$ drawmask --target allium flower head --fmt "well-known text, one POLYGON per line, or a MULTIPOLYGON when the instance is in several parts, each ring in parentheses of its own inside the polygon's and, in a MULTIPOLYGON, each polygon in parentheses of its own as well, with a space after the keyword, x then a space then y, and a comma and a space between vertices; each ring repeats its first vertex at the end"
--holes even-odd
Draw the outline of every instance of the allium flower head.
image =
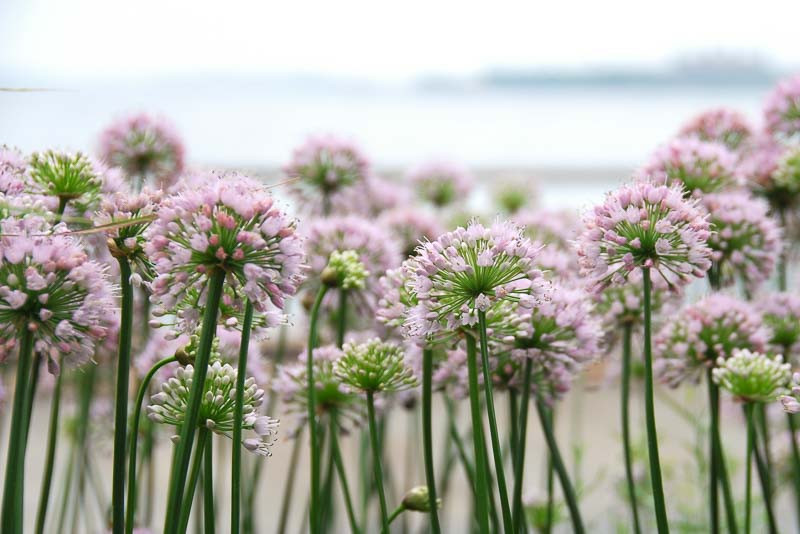
POLYGON ((100 157, 111 166, 122 168, 130 181, 138 181, 139 188, 148 181, 153 181, 161 185, 171 185, 184 169, 184 145, 172 125, 164 120, 143 113, 124 118, 110 125, 100 136, 99 149, 100 157))
POLYGON ((735 275, 752 288, 768 278, 772 273, 783 248, 783 243, 779 224, 768 214, 769 208, 765 200, 753 198, 747 191, 737 190, 711 194, 702 197, 702 205, 709 211, 709 220, 714 231, 709 237, 708 244, 712 251, 712 260, 720 266, 723 283, 733 283, 735 275))
POLYGON ((343 354, 334 364, 334 374, 346 385, 358 391, 375 393, 380 391, 385 393, 400 391, 416 386, 416 380, 410 367, 406 365, 403 348, 393 343, 383 342, 376 338, 361 344, 346 343, 343 349, 343 354))
POLYGON ((295 150, 291 162, 283 169, 289 177, 299 179, 294 190, 304 202, 304 206, 312 206, 312 213, 330 215, 332 206, 336 201, 336 197, 355 185, 362 183, 370 173, 370 164, 359 148, 349 141, 330 135, 311 137, 295 150))
POLYGON ((28 177, 34 193, 58 198, 62 201, 73 201, 83 206, 91 206, 95 204, 103 188, 103 180, 98 168, 93 161, 83 154, 79 152, 73 154, 49 150, 44 152, 32 154, 29 160, 28 177))
POLYGON ((0 148, 0 193, 7 196, 16 196, 22 194, 26 187, 24 175, 27 168, 27 163, 22 155, 18 150, 2 145, 0 148))
MULTIPOLYGON (((429 490, 427 486, 417 486, 408 491, 402 499, 402 507, 406 510, 421 512, 429 512, 431 511, 429 490)), ((437 498, 437 508, 441 507, 442 502, 441 498, 437 498)))
POLYGON ((379 283, 381 291, 381 295, 378 301, 375 315, 377 320, 392 330, 403 332, 408 311, 418 303, 416 297, 409 289, 409 283, 413 273, 414 265, 414 259, 410 258, 404 262, 400 268, 388 270, 385 275, 380 278, 379 283))
POLYGON ((650 268, 661 276, 669 286, 686 284, 694 277, 702 277, 711 265, 711 252, 706 243, 710 235, 708 219, 697 206, 697 200, 683 198, 681 186, 656 185, 644 180, 637 180, 607 195, 604 203, 584 216, 585 229, 576 242, 582 273, 590 278, 596 289, 601 289, 610 284, 623 284, 631 272, 637 269, 650 268))
POLYGON ((203 305, 207 276, 217 268, 227 273, 227 287, 249 298, 257 312, 268 313, 283 309, 285 297, 294 294, 303 277, 303 246, 295 231, 295 222, 274 205, 273 199, 259 183, 239 175, 218 176, 211 173, 195 187, 187 188, 163 199, 157 213, 158 217, 147 230, 145 250, 155 265, 157 276, 150 285, 154 301, 164 313, 192 308, 196 310, 203 305))
POLYGON ((530 238, 533 243, 541 247, 537 262, 546 275, 551 278, 568 279, 576 277, 579 270, 578 258, 573 245, 579 231, 579 220, 576 215, 569 211, 563 210, 554 210, 539 209, 523 211, 514 215, 513 220, 522 227, 526 237, 530 238))
POLYGON ((787 391, 787 386, 791 378, 791 367, 788 363, 784 363, 781 355, 772 356, 744 349, 735 349, 730 359, 718 358, 717 366, 712 372, 714 382, 743 402, 771 403, 775 401, 787 391))
POLYGON ((444 228, 436 216, 417 207, 403 206, 383 213, 379 221, 393 236, 396 241, 400 245, 403 256, 411 256, 416 248, 422 241, 434 239, 443 232, 444 228))
POLYGON ((770 334, 769 341, 769 347, 772 352, 785 354, 789 357, 797 353, 800 348, 800 298, 791 293, 767 293, 757 300, 757 307, 762 315, 765 326, 769 329, 770 334))
POLYGON ((328 264, 321 274, 321 279, 324 284, 346 290, 355 290, 364 289, 366 280, 370 273, 366 270, 357 253, 351 249, 344 251, 335 251, 331 253, 328 264))
POLYGON ((764 108, 764 117, 767 129, 774 135, 790 138, 800 133, 800 75, 780 81, 767 98, 764 108))
POLYGON ((673 385, 677 385, 687 378, 699 379, 704 370, 715 365, 719 360, 731 357, 736 349, 746 349, 759 352, 765 350, 769 337, 769 332, 762 322, 760 315, 750 303, 719 293, 710 295, 671 317, 655 337, 654 346, 664 379, 673 385))
POLYGON ((503 302, 517 303, 522 309, 532 309, 548 296, 550 288, 536 264, 539 249, 524 237, 520 228, 511 222, 497 222, 488 228, 473 220, 466 228, 461 227, 419 247, 414 260, 414 271, 410 281, 411 290, 418 300, 418 304, 409 312, 408 331, 412 338, 420 340, 433 338, 443 334, 448 335, 464 327, 470 327, 477 323, 479 310, 485 312, 503 302))
POLYGON ((723 108, 715 108, 699 114, 693 118, 680 129, 680 136, 695 136, 704 141, 714 141, 722 143, 732 150, 736 150, 753 135, 753 130, 743 114, 734 110, 723 108))
POLYGON ((791 162, 786 168, 780 180, 776 180, 776 172, 784 157, 791 158, 786 153, 792 150, 766 132, 762 132, 752 138, 745 148, 741 157, 740 169, 750 188, 755 193, 766 198, 772 207, 776 209, 785 209, 796 204, 800 193, 800 168, 796 169, 797 173, 793 174, 791 162))
POLYGON ((468 196, 472 188, 473 179, 467 170, 455 164, 442 161, 432 161, 421 165, 412 170, 407 177, 409 181, 417 191, 420 198, 438 207, 442 207, 464 199, 468 196))
POLYGON ((711 192, 737 185, 741 178, 737 169, 738 156, 721 143, 704 141, 694 137, 683 137, 674 140, 656 150, 643 172, 668 185, 680 184, 688 196, 711 192))
POLYGON ((800 373, 794 373, 792 376, 789 394, 779 397, 785 411, 790 414, 795 414, 800 412, 800 401, 797 399, 800 398, 800 373))
MULTIPOLYGON (((606 287, 600 292, 595 294, 596 313, 603 318, 602 322, 605 326, 606 341, 611 342, 619 333, 620 327, 627 326, 638 327, 643 319, 643 292, 641 271, 633 271, 629 277, 628 283, 623 285, 606 287)), ((658 277, 653 280, 654 290, 651 294, 651 309, 653 314, 657 314, 673 303, 680 296, 681 292, 670 290, 662 278, 658 277)))
MULTIPOLYGON (((236 390, 237 370, 230 365, 215 361, 209 364, 200 409, 199 424, 218 434, 230 437, 234 426, 234 409, 236 390)), ((155 422, 178 427, 183 424, 194 372, 192 364, 177 370, 175 376, 162 384, 160 392, 153 395, 147 408, 148 417, 155 422)), ((263 401, 264 391, 258 387, 252 377, 248 377, 245 382, 242 428, 254 431, 260 439, 244 439, 242 445, 252 452, 265 456, 271 456, 270 449, 277 431, 278 420, 259 414, 258 410, 263 401)))
POLYGON ((91 260, 75 238, 63 233, 63 226, 52 227, 41 218, 31 216, 23 219, 6 219, 0 222, 0 249, 2 256, 0 267, 0 359, 4 358, 15 344, 18 333, 24 329, 34 332, 35 349, 54 358, 60 353, 67 354, 70 360, 76 364, 84 363, 92 357, 95 343, 107 335, 109 324, 109 312, 114 306, 112 286, 108 283, 104 266, 91 260))
POLYGON ((798 198, 800 198, 800 145, 796 145, 785 149, 777 160, 776 167, 771 176, 771 182, 764 188, 764 192, 773 205, 777 207, 784 208, 796 205, 798 198))

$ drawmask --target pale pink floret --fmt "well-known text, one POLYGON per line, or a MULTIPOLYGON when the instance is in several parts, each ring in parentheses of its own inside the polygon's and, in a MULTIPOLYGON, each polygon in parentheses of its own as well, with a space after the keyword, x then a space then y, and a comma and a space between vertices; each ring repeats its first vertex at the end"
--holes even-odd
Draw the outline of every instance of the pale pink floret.
POLYGON ((657 149, 642 170, 642 174, 651 176, 655 182, 669 185, 680 184, 685 189, 687 194, 697 195, 735 186, 741 183, 742 177, 738 167, 738 155, 719 142, 701 140, 696 137, 681 137, 673 140, 657 149))
POLYGON ((785 137, 792 137, 800 133, 800 75, 780 81, 767 98, 764 107, 764 119, 766 127, 773 135, 785 137))

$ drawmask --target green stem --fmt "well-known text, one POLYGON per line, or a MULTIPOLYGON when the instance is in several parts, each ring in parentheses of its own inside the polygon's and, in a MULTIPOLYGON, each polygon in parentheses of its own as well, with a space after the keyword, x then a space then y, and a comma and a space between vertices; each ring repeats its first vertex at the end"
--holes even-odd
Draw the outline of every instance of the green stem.
POLYGON ((388 519, 388 523, 390 524, 399 516, 405 511, 405 508, 402 504, 395 509, 389 517, 388 519))
POLYGON ((41 369, 41 364, 43 358, 41 352, 34 352, 31 368, 31 377, 28 383, 26 395, 26 420, 27 422, 25 431, 29 436, 31 417, 36 396, 41 369))
POLYGON ((795 506, 798 523, 800 523, 800 448, 797 442, 797 423, 792 414, 787 414, 787 422, 789 430, 788 435, 790 446, 792 462, 792 479, 794 487, 795 499, 795 506))
POLYGON ((384 488, 383 483, 383 476, 381 463, 381 450, 378 438, 374 404, 374 392, 367 390, 367 403, 369 430, 372 450, 373 452, 373 468, 375 480, 375 484, 378 492, 382 523, 382 534, 389 534, 389 530, 388 513, 384 488))
POLYGON ((513 512, 512 516, 514 533, 519 533, 522 529, 525 520, 522 503, 522 494, 526 448, 528 416, 530 400, 531 384, 533 365, 533 360, 529 357, 525 362, 522 390, 522 395, 518 420, 512 420, 510 425, 520 427, 518 432, 519 436, 517 446, 517 458, 514 466, 515 470, 514 479, 513 512))
POLYGON ((712 373, 712 367, 707 368, 707 383, 709 398, 710 414, 709 437, 709 445, 710 449, 709 460, 709 494, 710 504, 709 508, 710 518, 710 530, 712 534, 719 534, 719 501, 718 497, 719 467, 719 459, 716 453, 716 436, 718 431, 719 421, 719 394, 717 385, 713 382, 712 373))
POLYGON ((574 490, 563 462, 554 434, 550 417, 549 410, 541 399, 536 399, 536 405, 539 418, 545 437, 554 468, 558 476, 562 489, 570 514, 574 533, 581 534, 585 532, 577 501, 574 490))
POLYGON ((57 376, 52 398, 48 432, 47 450, 36 520, 35 533, 42 534, 44 530, 51 488, 59 427, 60 402, 64 372, 63 365, 63 355, 59 361, 60 372, 57 376))
POLYGON ((330 440, 332 455, 340 482, 344 499, 345 500, 346 510, 352 534, 357 534, 360 532, 354 511, 345 469, 338 440, 338 430, 336 413, 333 410, 330 415, 330 440))
POLYGON ((311 479, 309 515, 309 524, 312 534, 316 534, 320 526, 318 522, 320 490, 320 453, 318 449, 319 444, 318 432, 316 420, 316 387, 314 381, 313 352, 317 342, 317 329, 320 307, 327 290, 327 286, 323 284, 320 288, 310 312, 309 327, 309 334, 307 354, 307 414, 310 437, 310 456, 311 464, 310 475, 311 479))
POLYGON ((476 346, 474 337, 468 334, 465 337, 466 342, 470 405, 475 463, 475 482, 474 486, 476 499, 476 510, 480 534, 485 534, 489 533, 488 518, 488 489, 486 471, 486 457, 484 449, 483 427, 479 396, 480 392, 478 380, 476 346))
POLYGON ((750 534, 751 528, 751 497, 752 457, 755 434, 753 418, 753 403, 746 403, 744 408, 747 422, 747 443, 745 463, 745 519, 744 530, 745 534, 750 534))
POLYGON ((247 368, 247 362, 251 329, 253 317, 253 307, 251 301, 247 299, 244 315, 239 351, 235 397, 232 446, 231 498, 231 533, 239 533, 240 515, 241 483, 242 426, 243 412, 244 390, 247 368))
MULTIPOLYGON (((206 446, 203 454, 204 460, 203 483, 203 495, 204 501, 203 505, 204 521, 204 534, 214 534, 215 530, 215 507, 213 485, 213 466, 212 435, 209 431, 206 438, 206 446)), ((232 446, 239 449, 235 441, 232 446)), ((238 529, 230 532, 239 533, 238 529)))
POLYGON ((127 258, 119 257, 121 297, 121 313, 118 348, 113 456, 112 479, 112 534, 123 534, 125 527, 125 466, 127 431, 129 384, 134 304, 133 299, 133 288, 130 282, 131 268, 127 258))
POLYGON ((278 523, 277 534, 285 534, 293 495, 293 489, 295 481, 295 473, 297 468, 301 446, 303 429, 301 428, 295 437, 289 461, 289 469, 285 486, 283 493, 279 522, 278 523))
MULTIPOLYGON (((784 248, 779 255, 777 268, 778 290, 782 292, 786 291, 788 286, 787 281, 788 247, 784 247, 784 248)), ((785 208, 778 209, 780 223, 781 227, 784 231, 785 236, 788 229, 787 228, 787 213, 785 208)), ((800 513, 800 508, 798 508, 798 513, 800 513)))
POLYGON ((139 386, 131 422, 129 450, 128 483, 126 514, 126 534, 132 534, 134 526, 135 518, 137 490, 136 482, 136 471, 139 427, 143 402, 146 395, 149 389, 153 376, 164 366, 177 361, 175 355, 158 361, 147 373, 144 377, 139 386))
POLYGON ((623 450, 625 465, 626 481, 631 510, 634 534, 640 534, 641 530, 637 502, 631 449, 630 422, 630 408, 629 404, 630 390, 632 343, 632 327, 631 323, 625 323, 623 327, 621 392, 621 410, 623 450))
POLYGON ((486 319, 485 312, 479 310, 478 315, 481 357, 486 404, 495 469, 504 527, 506 534, 513 534, 513 525, 505 475, 505 470, 502 455, 493 396, 492 378, 489 366, 489 353, 486 326, 486 319))
POLYGON ((423 351, 422 386, 422 412, 424 457, 426 480, 428 487, 430 511, 430 519, 431 531, 435 534, 439 534, 441 530, 438 513, 432 438, 432 384, 433 362, 433 350, 426 346, 423 351))
POLYGON ((347 290, 343 289, 339 289, 339 300, 338 307, 336 341, 337 347, 341 349, 344 343, 347 325, 347 290))
POLYGON ((211 350, 217 327, 217 318, 226 272, 216 268, 211 274, 208 282, 206 303, 200 337, 198 344, 191 390, 190 391, 183 424, 181 425, 175 460, 172 467, 164 530, 165 534, 175 534, 178 527, 177 519, 180 515, 186 476, 191 458, 191 450, 199 420, 200 411, 211 350))
POLYGON ((650 268, 643 268, 644 334, 645 391, 645 410, 650 472, 658 534, 665 534, 669 532, 659 456, 655 415, 652 354, 651 337, 651 287, 650 268))
MULTIPOLYGON (((546 493, 547 497, 546 506, 546 511, 544 531, 545 534, 550 534, 554 523, 555 503, 554 481, 555 475, 552 455, 548 450, 546 465, 546 493)), ((547 411, 548 420, 552 426, 553 423, 553 410, 548 408, 547 411)))
MULTIPOLYGON (((513 471, 516 472, 516 467, 518 459, 519 431, 517 423, 519 420, 519 404, 518 393, 516 389, 510 388, 508 392, 509 412, 509 440, 508 447, 511 457, 511 466, 513 471)), ((512 504, 512 520, 513 518, 513 502, 512 504)))
POLYGON ((29 377, 31 373, 32 355, 34 340, 34 334, 26 327, 22 327, 19 337, 19 350, 15 388, 13 403, 11 425, 9 431, 6 470, 2 509, 2 518, 0 522, 3 534, 21 534, 23 530, 23 520, 24 470, 27 439, 26 397, 29 377))
POLYGON ((716 480, 712 477, 710 482, 721 485, 729 534, 736 534, 738 530, 736 512, 729 479, 725 457, 720 437, 719 412, 719 388, 713 381, 710 367, 707 372, 707 379, 709 394, 709 400, 711 412, 711 426, 710 430, 711 458, 716 467, 716 480))
MULTIPOLYGON (((187 530, 193 502, 198 480, 201 472, 204 461, 204 450, 209 440, 210 431, 204 427, 200 429, 187 481, 179 518, 179 524, 178 533, 184 534, 187 530)), ((204 486, 204 491, 206 490, 206 486, 204 486)))
POLYGON ((777 524, 772 504, 772 499, 768 497, 771 495, 771 486, 769 480, 769 471, 766 462, 760 453, 758 440, 756 435, 753 448, 753 454, 761 487, 765 510, 767 518, 767 526, 770 534, 778 534, 777 524))

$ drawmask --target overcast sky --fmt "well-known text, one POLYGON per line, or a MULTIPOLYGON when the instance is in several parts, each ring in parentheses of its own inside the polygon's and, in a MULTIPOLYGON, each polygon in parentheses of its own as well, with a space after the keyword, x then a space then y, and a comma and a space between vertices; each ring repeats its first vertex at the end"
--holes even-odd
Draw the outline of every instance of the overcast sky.
POLYGON ((212 0, 0 0, 0 68, 52 76, 147 76, 168 73, 319 73, 399 81, 423 74, 469 74, 494 66, 580 66, 602 64, 658 65, 683 54, 716 50, 758 54, 780 66, 800 66, 798 31, 800 0, 684 0, 526 1, 406 0, 390 2, 376 0, 268 1, 212 0))

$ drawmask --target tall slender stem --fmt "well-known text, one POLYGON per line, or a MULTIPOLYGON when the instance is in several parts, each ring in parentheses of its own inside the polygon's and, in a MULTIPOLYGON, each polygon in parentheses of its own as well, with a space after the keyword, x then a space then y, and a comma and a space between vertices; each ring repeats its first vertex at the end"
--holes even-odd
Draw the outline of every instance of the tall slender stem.
POLYGON ((631 447, 630 424, 630 409, 629 400, 630 394, 632 342, 632 324, 626 322, 623 327, 622 354, 621 397, 621 404, 622 438, 627 487, 632 517, 633 530, 635 534, 640 534, 641 532, 633 471, 631 447))
POLYGON ((336 413, 333 410, 330 415, 330 439, 332 458, 335 465, 340 482, 344 499, 345 500, 346 510, 352 534, 357 534, 360 532, 355 515, 345 469, 338 440, 338 429, 336 413))
POLYGON ((195 433, 199 420, 199 414, 211 350, 217 327, 217 318, 226 272, 216 268, 211 274, 208 282, 206 304, 196 358, 192 383, 183 424, 181 425, 176 455, 173 463, 170 480, 170 488, 165 521, 165 534, 175 534, 178 526, 177 518, 180 514, 186 475, 188 470, 195 433))
POLYGON ((651 287, 650 268, 643 268, 644 337, 645 390, 645 408, 649 463, 652 488, 658 533, 665 534, 669 531, 660 465, 655 417, 653 371, 651 336, 651 287))
POLYGON ((751 497, 752 457, 755 435, 755 431, 753 419, 753 404, 749 402, 745 404, 745 411, 747 422, 747 443, 745 463, 745 521, 744 530, 745 534, 750 534, 751 528, 751 497))
POLYGON ((193 456, 186 486, 186 491, 183 496, 183 503, 180 511, 178 533, 183 534, 187 531, 189 519, 196 490, 197 483, 201 473, 204 460, 204 450, 209 440, 209 430, 203 427, 199 432, 198 438, 193 456))
POLYGON ((247 360, 249 348, 250 334, 253 317, 253 307, 251 301, 247 299, 244 315, 239 351, 235 397, 232 448, 231 497, 231 533, 239 533, 240 513, 241 485, 242 424, 243 412, 244 387, 247 369, 247 360))
POLYGON ((438 513, 437 498, 432 441, 432 392, 433 350, 426 346, 423 351, 422 386, 422 411, 424 458, 426 479, 429 496, 431 531, 435 534, 439 534, 441 530, 438 513))
POLYGON ((514 533, 519 533, 524 523, 524 516, 522 504, 522 494, 526 448, 528 416, 530 400, 531 383, 533 366, 533 359, 527 358, 525 363, 522 390, 522 394, 518 421, 511 420, 511 425, 518 426, 519 441, 516 446, 517 450, 517 458, 515 466, 513 505, 513 512, 512 516, 514 533))
POLYGON ((787 414, 787 423, 789 431, 787 435, 790 442, 790 446, 792 462, 792 478, 794 487, 795 499, 795 505, 798 523, 800 523, 800 447, 798 446, 797 437, 798 426, 796 421, 791 414, 787 414))
POLYGON ((476 346, 474 337, 468 334, 465 337, 466 342, 470 405, 472 424, 472 432, 475 462, 475 482, 474 486, 476 499, 476 510, 480 534, 485 534, 489 533, 488 518, 488 489, 486 470, 486 456, 484 448, 483 427, 479 396, 480 390, 478 379, 476 346))
POLYGON ((51 407, 48 432, 47 450, 41 488, 35 528, 36 534, 43 534, 45 525, 52 481, 56 451, 56 446, 59 429, 59 424, 60 402, 64 371, 63 368, 63 355, 59 362, 60 371, 57 377, 51 401, 51 407))
POLYGON ((778 534, 777 523, 772 504, 772 499, 768 497, 771 490, 771 486, 769 482, 769 471, 766 463, 759 450, 759 444, 756 432, 756 437, 753 448, 753 456, 759 477, 767 520, 767 526, 769 534, 778 534))
POLYGON ((289 461, 289 470, 286 481, 280 510, 281 510, 276 534, 285 534, 293 495, 293 491, 295 480, 295 474, 301 449, 302 437, 302 427, 295 436, 289 461))
POLYGON ((19 334, 19 349, 14 397, 8 443, 6 470, 3 499, 1 524, 3 534, 21 534, 23 529, 23 520, 24 470, 27 436, 26 400, 28 381, 31 371, 31 364, 34 339, 33 333, 24 325, 19 334))
POLYGON ((729 534, 736 534, 738 530, 735 504, 733 498, 723 449, 721 444, 719 418, 719 388, 713 381, 711 369, 707 370, 707 380, 711 415, 710 440, 712 459, 716 467, 715 479, 712 474, 710 482, 721 486, 729 534))
MULTIPOLYGON (((206 439, 206 446, 203 455, 204 459, 203 480, 203 496, 204 534, 214 534, 215 530, 215 507, 213 485, 213 467, 212 434, 208 433, 206 439)), ((233 447, 238 448, 236 443, 234 442, 233 447)), ((238 533, 238 530, 232 530, 233 533, 238 533)))
POLYGON ((130 263, 126 257, 121 256, 117 258, 120 269, 121 305, 121 315, 118 345, 117 372, 115 399, 115 411, 112 480, 112 533, 117 534, 123 534, 125 526, 125 468, 127 429, 129 384, 134 304, 133 299, 133 288, 130 281, 131 273, 130 263))
POLYGON ((374 398, 374 392, 367 390, 367 402, 369 431, 373 456, 373 468, 376 487, 378 492, 382 524, 382 534, 389 534, 388 511, 383 483, 383 479, 381 455, 381 446, 378 439, 377 430, 377 424, 375 415, 374 398))
POLYGON ((344 342, 347 326, 347 298, 348 294, 347 290, 339 288, 339 298, 337 318, 337 322, 336 341, 337 347, 342 348, 344 342))
POLYGON ((136 469, 137 464, 138 440, 139 426, 144 398, 148 391, 153 377, 161 368, 170 363, 178 361, 175 355, 158 361, 147 373, 139 385, 133 413, 131 421, 129 451, 128 479, 126 515, 126 534, 130 534, 133 532, 137 502, 136 469))
POLYGON ((495 469, 504 527, 506 534, 513 534, 513 527, 505 474, 505 469, 502 457, 502 452, 496 418, 496 414, 493 397, 492 378, 489 366, 489 353, 486 326, 486 319, 485 312, 479 310, 478 315, 481 357, 486 404, 495 469))
POLYGON ((709 397, 710 416, 709 435, 709 446, 710 450, 709 457, 709 496, 710 530, 712 534, 718 534, 720 529, 719 512, 718 485, 719 479, 719 459, 716 453, 716 436, 718 431, 719 419, 719 396, 718 387, 714 382, 712 378, 712 367, 707 368, 707 375, 706 379, 709 397))
POLYGON ((562 489, 570 514, 574 533, 581 534, 585 532, 575 493, 567 471, 562 459, 553 430, 549 410, 542 400, 537 398, 536 405, 539 418, 548 447, 553 466, 558 476, 562 489))
MULTIPOLYGON (((509 388, 507 397, 509 404, 509 449, 511 456, 511 466, 513 471, 516 472, 516 467, 518 460, 519 430, 518 426, 519 416, 519 404, 518 393, 515 388, 509 388)), ((512 522, 513 520, 513 501, 512 503, 512 522)))
POLYGON ((317 327, 320 307, 327 290, 327 286, 323 284, 318 291, 315 301, 310 312, 306 375, 307 385, 307 415, 310 437, 311 491, 310 495, 309 518, 310 531, 314 534, 318 532, 320 485, 320 453, 318 449, 319 444, 318 432, 316 420, 316 387, 314 381, 313 352, 317 342, 317 327))

